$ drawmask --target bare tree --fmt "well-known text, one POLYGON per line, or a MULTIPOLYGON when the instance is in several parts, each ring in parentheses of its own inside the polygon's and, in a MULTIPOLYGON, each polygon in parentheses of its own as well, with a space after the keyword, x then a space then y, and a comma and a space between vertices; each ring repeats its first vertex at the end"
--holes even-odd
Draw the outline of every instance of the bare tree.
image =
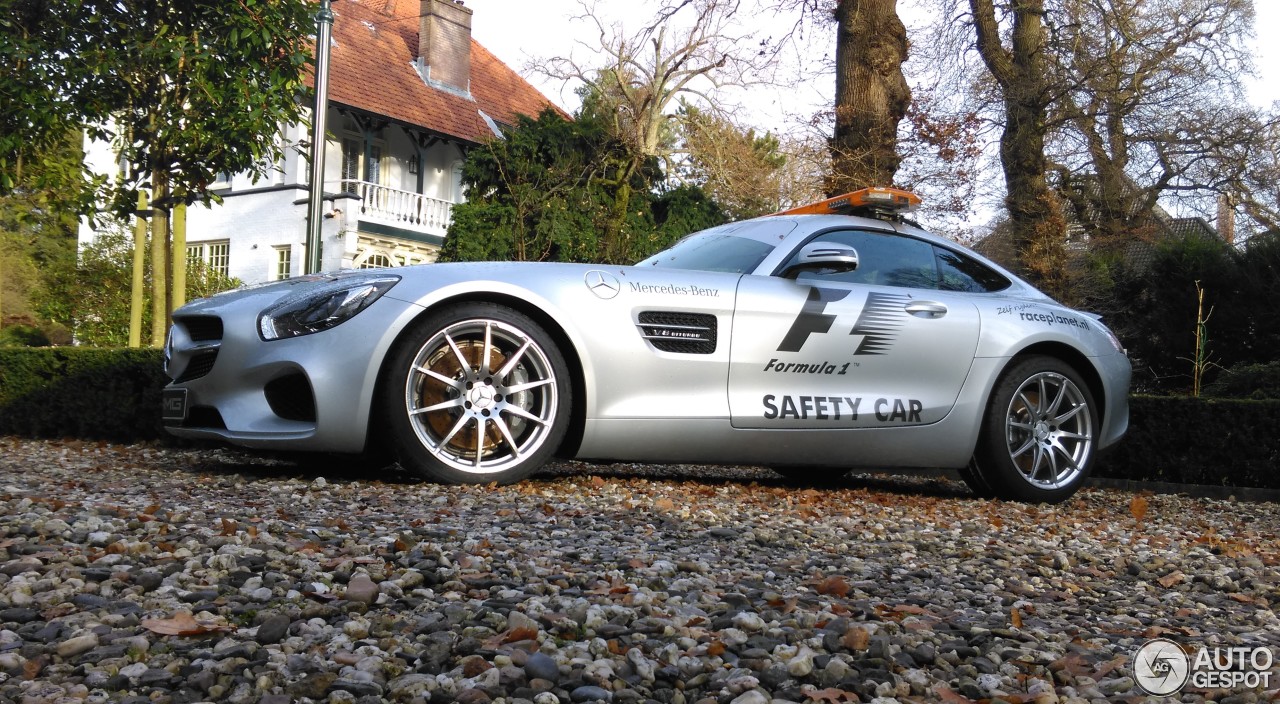
POLYGON ((1241 79, 1248 72, 1250 60, 1245 45, 1253 20, 1252 0, 1056 0, 1048 19, 1054 33, 1049 52, 1053 96, 1049 124, 1060 128, 1051 148, 1064 195, 1095 248, 1119 247, 1146 228, 1158 200, 1174 196, 1198 196, 1211 207, 1217 194, 1234 188, 1247 168, 1247 153, 1259 148, 1256 112, 1248 108, 1241 79))
POLYGON ((1063 297, 1066 293, 1065 223, 1059 202, 1046 177, 1049 164, 1045 155, 1046 123, 1051 96, 1047 59, 1047 35, 1043 21, 1046 9, 1044 0, 1020 0, 1008 8, 1008 18, 999 18, 992 0, 969 0, 977 50, 999 89, 1002 101, 1004 123, 1000 141, 1000 156, 1006 188, 1005 205, 1009 215, 1017 268, 1034 283, 1052 295, 1063 297), (1002 40, 1002 19, 1012 26, 1007 47, 1002 40))
POLYGON ((617 192, 615 215, 605 236, 619 251, 626 250, 622 225, 636 175, 652 160, 667 162, 677 147, 674 128, 679 98, 691 99, 712 110, 718 105, 717 92, 727 85, 744 86, 760 81, 771 57, 751 47, 757 46, 735 21, 741 0, 667 0, 650 24, 632 33, 606 22, 594 4, 580 0, 584 13, 578 18, 593 23, 598 32, 598 46, 588 47, 601 62, 585 64, 571 57, 554 57, 540 69, 549 76, 567 81, 580 81, 584 86, 584 109, 607 124, 611 133, 625 146, 632 157, 608 177, 617 192))
POLYGON ((827 190, 832 195, 865 187, 891 185, 902 159, 897 148, 898 126, 906 114, 911 101, 911 92, 901 70, 907 56, 908 44, 905 26, 897 15, 896 0, 839 0, 834 9, 836 28, 836 69, 835 124, 831 144, 833 167, 832 181, 827 190))

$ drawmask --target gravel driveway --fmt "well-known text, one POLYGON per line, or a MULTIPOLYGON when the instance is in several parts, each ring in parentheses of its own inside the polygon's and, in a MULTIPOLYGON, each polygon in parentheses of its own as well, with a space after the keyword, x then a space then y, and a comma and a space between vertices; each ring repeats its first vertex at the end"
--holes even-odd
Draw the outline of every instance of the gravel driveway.
MULTIPOLYGON (((1279 654, 1280 514, 1276 505, 1087 490, 1060 507, 1037 507, 972 499, 960 483, 941 479, 854 477, 827 489, 804 488, 751 468, 561 464, 514 487, 443 487, 393 473, 373 482, 342 468, 311 470, 228 451, 0 439, 0 702, 443 702, 737 704, 876 701, 1144 701, 1130 666, 1136 646, 1157 635, 1193 646, 1266 645, 1279 654)), ((1277 698, 1280 676, 1273 671, 1268 690, 1186 690, 1174 699, 1252 702, 1277 698)))

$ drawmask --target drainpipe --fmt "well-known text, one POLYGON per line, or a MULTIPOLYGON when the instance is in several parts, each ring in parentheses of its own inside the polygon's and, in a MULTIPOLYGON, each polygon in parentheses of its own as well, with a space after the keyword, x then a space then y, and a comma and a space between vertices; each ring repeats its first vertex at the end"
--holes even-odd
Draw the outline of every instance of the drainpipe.
POLYGON ((320 10, 316 13, 317 37, 315 76, 315 99, 311 127, 310 194, 308 203, 307 234, 305 248, 305 273, 312 274, 321 271, 321 240, 324 164, 327 129, 326 130, 328 81, 328 65, 331 39, 331 30, 334 19, 330 0, 320 0, 320 10))

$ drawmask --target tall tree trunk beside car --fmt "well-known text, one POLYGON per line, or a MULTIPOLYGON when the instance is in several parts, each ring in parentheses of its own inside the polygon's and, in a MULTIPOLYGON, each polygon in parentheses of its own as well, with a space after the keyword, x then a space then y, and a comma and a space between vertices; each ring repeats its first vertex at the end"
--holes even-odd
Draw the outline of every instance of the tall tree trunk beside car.
POLYGON ((1006 186, 1006 207, 1009 214, 1019 273, 1050 295, 1061 299, 1067 294, 1065 241, 1066 225, 1058 199, 1049 186, 1046 176, 1048 162, 1045 156, 1046 119, 1051 98, 1046 62, 1046 34, 1043 21, 1045 0, 1017 0, 1012 6, 1013 25, 1008 48, 1003 44, 992 0, 969 0, 979 53, 998 86, 1003 100, 1005 123, 1000 143, 1000 155, 1006 186))
POLYGON ((827 190, 831 196, 865 187, 891 185, 901 161, 897 148, 897 129, 911 102, 911 91, 901 71, 909 50, 906 29, 896 12, 896 0, 840 0, 834 11, 837 27, 835 127, 831 145, 833 172, 827 190))

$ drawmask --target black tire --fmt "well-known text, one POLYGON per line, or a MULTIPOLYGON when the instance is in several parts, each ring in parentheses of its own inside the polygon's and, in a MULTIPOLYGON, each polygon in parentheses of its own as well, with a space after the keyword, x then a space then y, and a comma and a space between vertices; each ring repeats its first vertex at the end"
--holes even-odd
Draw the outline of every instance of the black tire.
POLYGON ((968 465, 958 470, 960 477, 977 497, 987 499, 996 497, 996 493, 985 477, 975 458, 973 458, 968 465))
POLYGON ((1096 441, 1099 431, 1099 410, 1087 385, 1071 366, 1056 358, 1037 355, 1016 360, 1001 376, 991 394, 971 469, 979 486, 985 483, 998 498, 1028 502, 1058 503, 1069 498, 1082 486, 1092 469, 1097 452, 1096 441))
POLYGON ((416 322, 390 356, 380 395, 389 441, 403 468, 431 480, 444 483, 513 483, 529 475, 551 457, 564 438, 572 405, 571 386, 565 361, 552 338, 534 321, 515 310, 492 303, 473 302, 453 305, 435 312, 416 322))

